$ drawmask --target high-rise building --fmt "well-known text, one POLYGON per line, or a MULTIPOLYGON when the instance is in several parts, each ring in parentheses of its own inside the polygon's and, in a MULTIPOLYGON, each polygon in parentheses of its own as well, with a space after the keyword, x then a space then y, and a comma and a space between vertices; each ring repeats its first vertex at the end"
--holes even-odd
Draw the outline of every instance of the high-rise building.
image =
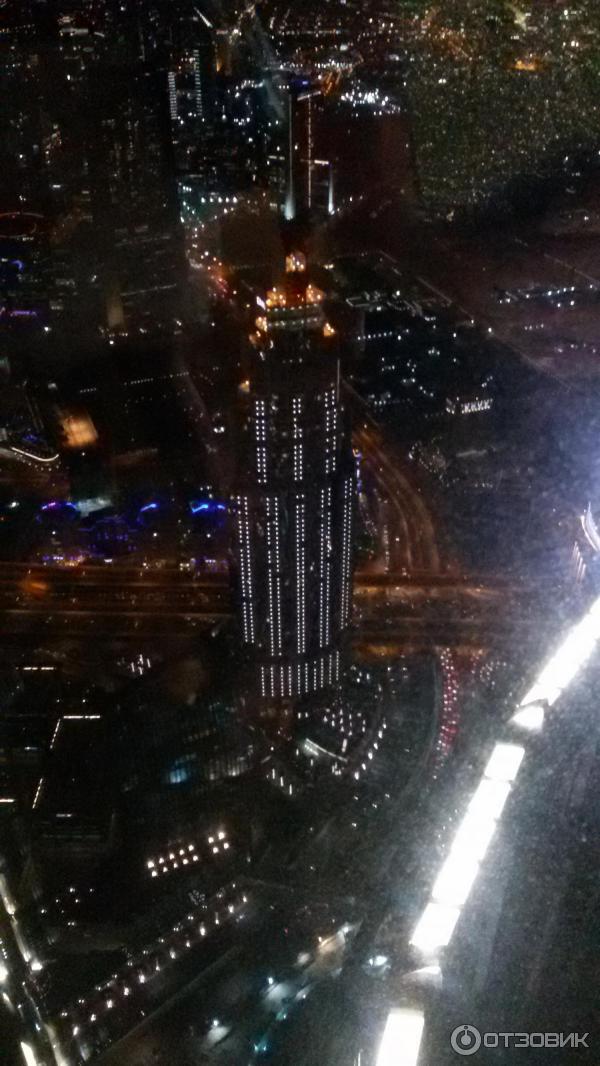
POLYGON ((284 281, 257 299, 258 315, 251 339, 253 348, 249 381, 243 386, 246 408, 245 453, 235 502, 240 602, 243 642, 254 652, 259 693, 266 698, 289 698, 313 693, 335 683, 339 679, 341 639, 350 619, 352 567, 352 526, 354 491, 353 461, 348 424, 342 401, 337 333, 326 320, 322 293, 309 281, 304 254, 288 254, 284 281))
POLYGON ((318 145, 323 136, 319 129, 324 102, 320 88, 312 86, 307 79, 292 79, 288 86, 287 145, 285 175, 286 188, 283 209, 286 219, 291 220, 304 215, 315 217, 334 213, 333 161, 318 154, 318 145))
POLYGON ((132 69, 122 67, 109 69, 100 65, 90 87, 95 123, 89 127, 95 141, 88 146, 100 259, 100 272, 107 300, 108 313, 119 326, 120 304, 125 325, 133 322, 142 326, 157 318, 163 323, 171 323, 181 311, 181 292, 184 275, 184 256, 179 224, 174 169, 170 151, 167 100, 159 74, 142 66, 132 69), (111 74, 110 100, 102 89, 103 79, 111 74))
POLYGON ((75 316, 77 328, 142 329, 157 326, 172 328, 181 315, 185 277, 185 259, 179 215, 169 112, 168 83, 157 56, 149 53, 138 33, 138 22, 106 5, 81 5, 74 11, 67 2, 54 8, 48 24, 34 20, 30 34, 0 37, 4 58, 2 84, 6 92, 0 190, 3 209, 43 215, 50 236, 45 301, 54 315, 75 316))

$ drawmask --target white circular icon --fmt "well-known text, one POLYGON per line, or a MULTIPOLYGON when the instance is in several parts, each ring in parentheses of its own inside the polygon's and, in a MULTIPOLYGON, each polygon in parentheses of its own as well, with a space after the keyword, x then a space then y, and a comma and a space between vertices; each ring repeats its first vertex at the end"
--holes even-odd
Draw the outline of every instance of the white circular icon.
POLYGON ((464 1056, 469 1056, 477 1052, 481 1046, 481 1035, 478 1029, 471 1025, 464 1024, 455 1028, 451 1035, 450 1041, 453 1049, 457 1054, 464 1056))

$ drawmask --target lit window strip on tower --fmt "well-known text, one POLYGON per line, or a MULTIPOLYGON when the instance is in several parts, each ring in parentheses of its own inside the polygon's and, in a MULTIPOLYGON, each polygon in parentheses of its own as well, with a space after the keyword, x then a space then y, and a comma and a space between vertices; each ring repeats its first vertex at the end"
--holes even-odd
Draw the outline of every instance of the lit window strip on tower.
POLYGON ((201 73, 200 55, 199 50, 195 50, 193 54, 194 83, 194 87, 196 106, 196 114, 200 119, 203 115, 203 103, 202 96, 201 73))
POLYGON ((256 453, 257 477, 260 484, 266 484, 267 476, 266 424, 266 420, 265 401, 258 399, 255 404, 255 419, 256 453))
POLYGON ((243 628, 244 642, 252 645, 255 641, 254 604, 251 539, 251 525, 249 517, 249 505, 247 497, 237 496, 237 525, 240 550, 240 568, 243 628))
MULTIPOLYGON (((299 655, 304 655, 306 651, 306 584, 305 503, 304 494, 297 494, 296 499, 296 566, 297 650, 299 655)), ((300 692, 302 688, 300 666, 298 664, 298 686, 300 692)))
POLYGON ((325 586, 326 556, 325 518, 326 510, 326 487, 322 487, 320 495, 320 516, 319 543, 319 644, 321 648, 325 646, 325 586))
POLYGON ((352 553, 352 520, 353 498, 353 477, 347 477, 344 486, 343 531, 341 574, 341 616, 340 621, 342 628, 348 623, 350 616, 350 610, 352 587, 351 561, 352 553))
POLYGON ((304 476, 303 443, 302 439, 303 435, 302 427, 299 421, 302 413, 302 402, 301 398, 295 397, 292 402, 293 416, 294 479, 297 481, 303 480, 304 476))
POLYGON ((170 117, 175 122, 178 116, 177 90, 176 87, 176 77, 175 72, 169 70, 168 77, 169 103, 170 103, 170 117))
POLYGON ((277 637, 277 654, 282 655, 282 605, 281 572, 280 541, 280 523, 279 502, 276 496, 273 499, 273 508, 274 512, 273 519, 274 548, 275 552, 275 594, 277 637))
POLYGON ((279 504, 276 496, 268 496, 265 501, 266 507, 267 572, 268 586, 270 649, 270 653, 273 658, 281 656, 282 650, 282 619, 279 532, 279 504))
POLYGON ((336 467, 337 445, 337 415, 335 391, 331 390, 325 394, 323 399, 325 411, 325 472, 326 476, 335 471, 336 467))
MULTIPOLYGON (((331 485, 329 484, 321 489, 320 553, 320 599, 319 622, 319 636, 321 648, 327 647, 330 642, 330 607, 331 585, 331 542, 332 528, 331 521, 332 499, 331 485)), ((324 669, 322 658, 321 660, 321 676, 324 669)))

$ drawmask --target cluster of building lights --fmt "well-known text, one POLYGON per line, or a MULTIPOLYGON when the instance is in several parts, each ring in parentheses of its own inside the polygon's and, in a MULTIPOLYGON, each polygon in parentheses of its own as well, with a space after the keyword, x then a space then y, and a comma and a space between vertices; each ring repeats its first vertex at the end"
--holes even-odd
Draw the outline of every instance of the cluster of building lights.
MULTIPOLYGON (((360 756, 361 760, 360 765, 355 768, 352 772, 355 781, 359 781, 361 777, 371 769, 375 755, 379 748, 379 741, 383 741, 385 732, 388 727, 385 717, 379 725, 376 736, 371 743, 365 752, 360 756)), ((348 730, 348 736, 352 737, 352 730, 348 730)), ((362 732, 366 731, 366 723, 362 728, 362 732)), ((341 749, 345 751, 345 742, 341 749)))
MULTIPOLYGON (((0 872, 0 903, 10 927, 17 948, 23 962, 28 968, 32 975, 40 973, 43 969, 43 964, 35 955, 28 942, 27 937, 20 924, 17 905, 10 891, 5 875, 0 872)), ((8 957, 3 940, 0 937, 0 984, 5 984, 11 976, 8 961, 8 957)))
MULTIPOLYGON (((146 861, 146 868, 152 878, 156 878, 160 876, 189 866, 200 861, 200 857, 195 843, 188 843, 182 846, 176 846, 164 854, 155 858, 151 858, 146 861)), ((215 855, 229 851, 231 846, 225 830, 219 830, 207 835, 207 846, 210 854, 215 855)))
POLYGON ((436 741, 434 759, 436 772, 449 753, 457 735, 459 718, 458 707, 458 676, 451 650, 444 647, 439 654, 439 660, 442 677, 442 701, 441 716, 436 741))
POLYGON ((341 94, 341 101, 348 104, 354 109, 362 109, 367 108, 371 110, 378 116, 401 113, 403 109, 397 102, 387 95, 382 94, 378 88, 368 89, 361 89, 356 87, 352 87, 341 94))
POLYGON ((346 707, 341 706, 337 709, 333 708, 325 710, 322 716, 322 723, 331 729, 334 729, 344 736, 342 750, 345 751, 348 739, 365 734, 367 727, 367 721, 364 714, 360 711, 354 711, 346 707))
MULTIPOLYGON (((243 917, 249 896, 238 892, 228 901, 223 890, 219 892, 211 905, 205 903, 201 905, 203 916, 200 921, 197 913, 189 913, 184 921, 177 922, 168 936, 161 936, 152 945, 148 945, 136 958, 128 960, 126 968, 120 975, 116 973, 105 984, 100 984, 86 997, 80 997, 71 1009, 61 1011, 61 1018, 69 1022, 71 1035, 81 1041, 83 1028, 102 1019, 101 1011, 111 1011, 135 994, 135 985, 144 986, 168 966, 174 964, 181 956, 182 952, 189 950, 209 935, 211 926, 218 929, 227 920, 238 920, 243 917)), ((235 884, 230 888, 235 891, 235 884)))
MULTIPOLYGON (((276 287, 268 291, 266 297, 266 308, 270 310, 278 308, 291 308, 300 307, 305 304, 319 304, 323 302, 324 298, 324 293, 310 282, 306 286, 303 291, 292 295, 287 287, 280 289, 276 287)), ((300 272, 296 268, 295 273, 300 272)))
POLYGON ((443 5, 425 9, 423 15, 406 24, 405 46, 408 60, 405 66, 409 105, 413 115, 416 159, 424 200, 435 212, 452 217, 453 210, 481 206, 519 175, 545 172, 547 159, 553 168, 559 146, 593 147, 589 126, 597 104, 590 79, 595 64, 596 46, 587 0, 580 0, 556 11, 556 19, 547 17, 545 6, 529 5, 529 12, 513 7, 514 22, 480 18, 468 28, 450 22, 443 5), (457 113, 471 133, 459 150, 447 131, 457 113), (490 121, 482 124, 478 118, 484 100, 490 121))
POLYGON ((599 291, 595 284, 590 284, 585 289, 574 286, 568 286, 556 287, 548 289, 543 286, 532 288, 501 291, 498 295, 498 302, 502 304, 537 301, 550 302, 560 310, 563 306, 563 301, 566 301, 565 306, 574 308, 576 301, 573 296, 596 300, 598 299, 599 291))
POLYGON ((366 753, 366 761, 362 760, 360 767, 353 771, 353 776, 356 781, 360 780, 362 774, 367 772, 378 748, 379 748, 379 741, 383 739, 384 733, 387 728, 387 724, 385 720, 383 720, 377 733, 377 737, 368 749, 366 753))
POLYGON ((274 784, 283 792, 290 796, 294 795, 294 785, 291 780, 288 779, 285 774, 280 772, 273 766, 270 771, 266 775, 267 780, 272 784, 274 784))
POLYGON ((158 877, 160 873, 165 874, 178 869, 191 863, 199 861, 199 857, 195 849, 195 844, 189 844, 184 848, 180 848, 156 859, 149 859, 146 864, 148 870, 153 878, 158 877))
POLYGON ((489 397, 479 398, 469 401, 451 400, 449 397, 446 401, 446 409, 448 413, 453 414, 459 413, 465 415, 489 411, 493 405, 493 398, 489 397))

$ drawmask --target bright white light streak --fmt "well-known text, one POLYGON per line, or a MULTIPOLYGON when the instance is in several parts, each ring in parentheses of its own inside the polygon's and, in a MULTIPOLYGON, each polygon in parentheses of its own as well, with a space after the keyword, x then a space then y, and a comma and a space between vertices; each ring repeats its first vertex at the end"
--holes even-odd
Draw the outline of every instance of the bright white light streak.
POLYGON ((500 781, 511 782, 515 780, 525 752, 523 746, 504 743, 496 743, 491 756, 484 772, 484 776, 494 781, 500 781))
POLYGON ((212 24, 199 8, 195 7, 194 9, 196 13, 210 30, 214 27, 212 24))
POLYGON ((21 1042, 20 1045, 23 1056, 25 1060, 26 1066, 39 1066, 38 1061, 30 1045, 25 1042, 21 1042))
POLYGON ((9 891, 4 875, 0 874, 0 898, 8 915, 12 917, 15 913, 16 908, 9 891))
POLYGON ((425 953, 434 952, 449 943, 460 914, 460 908, 436 902, 429 902, 426 907, 412 936, 410 943, 425 953))
POLYGON ((435 902, 460 907, 466 902, 479 871, 479 863, 471 857, 467 857, 461 852, 451 851, 443 866, 433 887, 432 897, 435 902))
POLYGON ((600 597, 598 597, 582 620, 573 627, 554 655, 541 672, 533 686, 521 701, 521 706, 545 700, 549 705, 553 704, 591 655, 595 649, 600 638, 600 597))
POLYGON ((510 720, 510 724, 526 730, 532 732, 541 730, 544 723, 545 712, 543 706, 538 703, 534 703, 519 709, 510 720))
POLYGON ((467 808, 468 814, 481 816, 482 820, 493 819, 497 820, 502 812, 510 791, 510 784, 506 781, 499 781, 483 778, 476 790, 467 808))
MULTIPOLYGON (((432 890, 432 897, 423 912, 411 939, 411 944, 427 953, 433 953, 449 944, 463 906, 466 902, 479 870, 479 865, 485 857, 524 756, 526 748, 514 743, 496 743, 479 785, 471 799, 448 854, 432 890)), ((570 632, 523 700, 511 721, 512 725, 531 731, 542 728, 545 713, 544 704, 552 705, 595 650, 600 639, 600 597, 598 597, 586 615, 570 632)))
POLYGON ((589 502, 586 511, 581 517, 581 521, 582 527, 590 545, 596 552, 600 552, 600 535, 593 516, 590 503, 589 502))
POLYGON ((4 983, 8 979, 9 973, 7 968, 4 963, 0 961, 0 983, 4 983))
POLYGON ((465 816, 454 839, 450 850, 453 855, 462 855, 465 861, 472 859, 481 862, 485 856, 496 828, 496 821, 491 817, 485 817, 479 812, 468 812, 465 816))
POLYGON ((31 953, 26 943, 16 919, 13 920, 12 927, 12 931, 22 957, 27 964, 31 958, 31 953))
POLYGON ((417 1066, 424 1023, 424 1016, 422 1011, 409 1008, 395 1008, 389 1013, 379 1049, 376 1066, 417 1066))
POLYGON ((12 451, 38 462, 49 463, 55 462, 59 457, 59 452, 50 457, 44 457, 30 453, 27 451, 14 446, 9 446, 12 451))

